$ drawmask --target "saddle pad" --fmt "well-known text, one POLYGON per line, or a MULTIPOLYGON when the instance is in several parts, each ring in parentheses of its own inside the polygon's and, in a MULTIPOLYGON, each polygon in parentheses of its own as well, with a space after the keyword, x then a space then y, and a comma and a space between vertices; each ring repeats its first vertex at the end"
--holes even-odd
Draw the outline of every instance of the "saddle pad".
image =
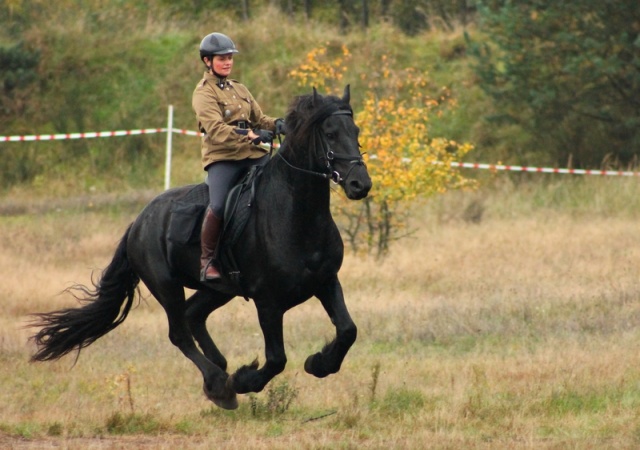
POLYGON ((168 240, 179 245, 183 245, 199 243, 200 239, 200 230, 203 217, 209 201, 208 192, 208 187, 204 183, 196 185, 182 196, 172 201, 170 212, 171 214, 167 235, 168 240))
POLYGON ((195 185, 182 196, 179 200, 182 202, 192 204, 204 205, 206 206, 209 202, 209 198, 208 187, 205 182, 195 185))

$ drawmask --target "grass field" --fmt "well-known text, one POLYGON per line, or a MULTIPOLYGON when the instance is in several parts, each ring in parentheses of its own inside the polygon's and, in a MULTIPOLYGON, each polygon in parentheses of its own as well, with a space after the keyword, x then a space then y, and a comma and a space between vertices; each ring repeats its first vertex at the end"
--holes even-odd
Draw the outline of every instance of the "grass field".
MULTIPOLYGON (((341 276, 347 301, 359 329, 357 341, 338 374, 319 381, 302 370, 305 358, 333 336, 332 325, 315 299, 285 315, 285 340, 289 361, 287 369, 260 394, 240 397, 240 408, 233 412, 219 410, 203 397, 199 372, 168 342, 165 315, 152 296, 141 302, 123 325, 82 352, 76 364, 72 356, 53 363, 28 363, 33 349, 25 328, 29 314, 75 305, 73 297, 58 294, 73 282, 89 283, 92 270, 104 268, 127 224, 136 216, 140 204, 92 207, 86 202, 39 213, 0 216, 0 362, 0 448, 137 448, 160 449, 191 448, 311 448, 637 448, 640 444, 640 297, 638 227, 640 189, 636 180, 567 180, 547 183, 505 184, 475 193, 449 195, 423 206, 414 218, 415 236, 396 243, 385 261, 347 254, 341 276), (478 202, 484 213, 479 224, 465 221, 464 209, 478 202)), ((238 298, 212 316, 207 324, 233 369, 263 355, 263 344, 253 305, 238 298)))

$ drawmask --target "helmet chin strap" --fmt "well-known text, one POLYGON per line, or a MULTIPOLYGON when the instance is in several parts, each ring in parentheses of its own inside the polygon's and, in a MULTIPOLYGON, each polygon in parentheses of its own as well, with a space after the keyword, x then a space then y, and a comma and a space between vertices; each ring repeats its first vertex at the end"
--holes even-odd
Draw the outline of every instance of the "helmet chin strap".
POLYGON ((223 77, 215 72, 216 71, 211 70, 212 74, 217 77, 218 81, 219 81, 218 86, 222 89, 223 89, 225 85, 226 77, 223 77))
POLYGON ((212 73, 219 81, 218 85, 221 89, 224 88, 225 82, 227 77, 224 77, 215 72, 213 68, 213 56, 209 57, 210 65, 208 65, 203 58, 203 62, 208 69, 208 71, 212 73))

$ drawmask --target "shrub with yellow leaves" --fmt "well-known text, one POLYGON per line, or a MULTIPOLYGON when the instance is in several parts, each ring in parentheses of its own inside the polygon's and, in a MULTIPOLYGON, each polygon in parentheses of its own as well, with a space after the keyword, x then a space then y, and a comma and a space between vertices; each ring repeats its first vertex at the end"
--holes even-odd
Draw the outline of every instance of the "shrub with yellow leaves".
MULTIPOLYGON (((435 97, 426 73, 412 68, 398 69, 388 56, 382 56, 376 68, 369 67, 358 75, 367 87, 361 110, 354 107, 357 122, 361 129, 360 142, 365 152, 364 157, 374 186, 369 196, 361 202, 349 202, 343 196, 331 204, 343 232, 354 251, 365 250, 381 258, 388 252, 390 242, 409 234, 408 221, 413 201, 446 191, 473 185, 450 163, 461 158, 473 148, 469 143, 461 144, 445 138, 431 138, 428 131, 429 116, 441 114, 444 108, 453 107, 454 102, 448 89, 442 88, 435 97)), ((308 53, 306 62, 289 74, 301 85, 313 86, 330 93, 337 93, 342 88, 338 85, 348 71, 355 70, 348 67, 350 52, 343 45, 341 52, 328 52, 326 47, 317 48, 308 53)))
POLYGON ((332 93, 337 93, 338 82, 341 82, 347 69, 346 64, 351 60, 351 55, 347 47, 343 45, 337 48, 330 48, 330 44, 313 49, 308 53, 305 62, 301 64, 298 68, 289 72, 289 76, 297 80, 300 86, 311 86, 321 91, 332 93), (333 56, 334 52, 338 54, 333 56))

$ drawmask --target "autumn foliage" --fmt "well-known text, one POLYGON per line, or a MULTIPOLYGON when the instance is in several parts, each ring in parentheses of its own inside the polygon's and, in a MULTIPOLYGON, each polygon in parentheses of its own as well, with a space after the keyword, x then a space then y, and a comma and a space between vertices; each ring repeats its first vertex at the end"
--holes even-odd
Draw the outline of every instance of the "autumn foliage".
POLYGON ((412 202, 447 190, 471 186, 471 181, 464 178, 450 163, 459 160, 473 148, 470 144, 460 144, 444 137, 429 136, 429 118, 456 104, 447 88, 434 89, 427 74, 414 68, 398 68, 392 59, 383 55, 371 66, 361 69, 349 67, 351 52, 344 46, 332 50, 327 45, 309 51, 304 63, 289 73, 300 85, 316 87, 321 91, 338 95, 346 83, 345 78, 359 77, 367 87, 362 105, 354 105, 357 123, 361 129, 360 141, 373 184, 373 189, 368 198, 361 202, 350 202, 341 196, 333 203, 334 211, 353 250, 365 250, 377 256, 383 256, 388 252, 390 242, 411 233, 408 223, 412 202))

